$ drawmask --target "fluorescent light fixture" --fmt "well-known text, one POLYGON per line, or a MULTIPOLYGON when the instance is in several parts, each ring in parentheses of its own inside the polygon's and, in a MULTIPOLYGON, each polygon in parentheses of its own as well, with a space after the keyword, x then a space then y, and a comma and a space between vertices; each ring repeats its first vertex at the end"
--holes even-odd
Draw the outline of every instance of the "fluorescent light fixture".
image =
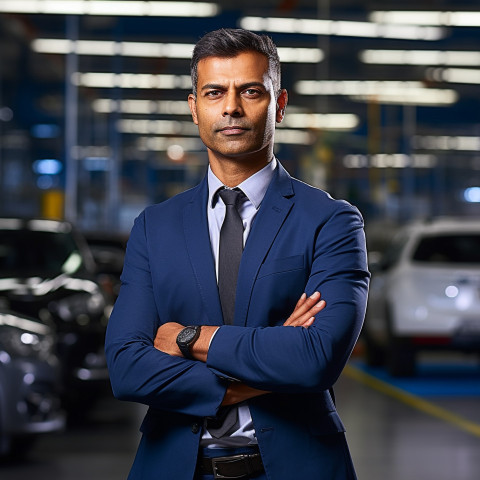
POLYGON ((309 145, 313 144, 315 140, 315 136, 310 132, 301 130, 289 129, 285 128, 281 128, 276 130, 275 137, 275 144, 288 144, 305 145, 309 145))
POLYGON ((191 114, 187 101, 173 101, 165 100, 161 101, 145 100, 131 99, 117 100, 102 98, 94 101, 92 105, 94 110, 98 113, 108 113, 117 112, 127 114, 153 114, 176 115, 191 115, 191 114))
POLYGON ((72 75, 72 82, 78 86, 98 88, 113 88, 150 89, 183 89, 188 90, 192 88, 190 75, 146 74, 123 73, 121 74, 96 72, 91 72, 83 73, 77 72, 72 75))
POLYGON ((458 95, 454 90, 446 89, 442 89, 426 88, 422 82, 412 81, 350 81, 332 80, 328 81, 308 80, 302 80, 294 84, 294 89, 296 93, 303 95, 338 95, 349 96, 352 100, 363 101, 368 101, 375 100, 383 103, 410 104, 440 106, 455 103, 458 99, 458 95))
POLYGON ((422 25, 437 26, 475 27, 480 26, 480 12, 476 11, 386 11, 374 11, 369 15, 369 19, 374 22, 389 24, 414 25, 418 26, 422 25))
POLYGON ((437 163, 437 158, 433 155, 421 155, 419 154, 409 155, 398 153, 389 154, 379 153, 381 154, 370 155, 354 154, 346 155, 343 159, 343 165, 347 168, 405 168, 409 167, 416 168, 434 168, 437 163))
POLYGON ((317 63, 321 62, 324 58, 324 54, 322 50, 318 48, 299 48, 281 47, 277 48, 280 60, 283 63, 317 63))
MULTIPOLYGON (((135 42, 121 42, 107 41, 85 40, 72 41, 65 39, 54 39, 40 38, 32 41, 32 50, 39 53, 58 54, 62 54, 75 53, 79 55, 106 56, 120 55, 124 56, 137 57, 169 58, 190 59, 195 45, 191 44, 169 43, 135 42)), ((285 63, 317 63, 323 60, 324 55, 321 49, 317 48, 306 48, 278 47, 279 56, 281 61, 285 63)))
POLYGON ((417 40, 438 40, 444 37, 445 33, 442 28, 434 27, 427 27, 412 25, 389 25, 382 23, 362 22, 334 20, 257 17, 246 16, 240 20, 240 26, 245 29, 258 31, 301 34, 320 35, 347 36, 373 38, 387 38, 417 40))
POLYGON ((190 136, 194 136, 198 135, 198 127, 192 122, 186 122, 171 120, 153 120, 131 119, 122 119, 117 122, 117 128, 119 132, 130 134, 153 135, 169 135, 190 136))
POLYGON ((435 81, 440 82, 454 83, 467 84, 480 84, 480 70, 476 69, 456 68, 429 68, 426 73, 428 78, 435 81))
MULTIPOLYGON (((118 131, 128 134, 149 135, 154 135, 198 137, 198 127, 192 122, 168 120, 126 119, 122 119, 117 122, 117 127, 118 131)), ((286 123, 285 127, 309 129, 336 130, 334 131, 350 130, 354 129, 358 124, 358 119, 355 115, 345 114, 326 114, 324 115, 312 114, 305 115, 301 114, 290 114, 293 118, 290 123, 286 123)), ((296 131, 282 128, 278 128, 276 134, 276 143, 285 143, 312 144, 312 138, 308 132, 296 131)))
POLYGON ((419 89, 417 92, 410 91, 406 94, 396 93, 398 94, 384 94, 352 95, 348 97, 353 101, 366 102, 374 101, 383 104, 409 105, 426 106, 448 106, 454 104, 458 99, 458 95, 454 90, 436 89, 419 89))
POLYGON ((0 12, 9 13, 44 14, 116 16, 194 17, 211 17, 217 15, 221 9, 216 3, 208 2, 140 1, 126 1, 70 0, 66 1, 52 0, 0 0, 0 12))
POLYGON ((202 151, 206 149, 199 138, 183 137, 163 137, 153 136, 151 137, 141 137, 136 141, 137 146, 140 151, 167 151, 173 147, 180 146, 185 151, 202 151))
POLYGON ((283 121, 279 126, 281 131, 281 127, 286 127, 302 129, 338 130, 352 130, 358 126, 359 120, 357 116, 353 114, 337 114, 299 113, 287 113, 283 121))
POLYGON ((459 151, 465 151, 480 152, 480 137, 476 136, 419 136, 417 135, 412 137, 412 147, 421 150, 436 150, 459 151))
POLYGON ((134 57, 173 58, 190 59, 194 48, 194 44, 166 43, 138 42, 122 42, 106 41, 84 40, 72 41, 65 39, 52 39, 40 38, 32 41, 31 47, 36 53, 61 54, 75 53, 79 55, 109 56, 118 55, 134 57))
POLYGON ((474 51, 450 51, 428 50, 363 50, 359 56, 362 62, 369 64, 404 65, 430 65, 463 66, 480 66, 480 52, 474 51))

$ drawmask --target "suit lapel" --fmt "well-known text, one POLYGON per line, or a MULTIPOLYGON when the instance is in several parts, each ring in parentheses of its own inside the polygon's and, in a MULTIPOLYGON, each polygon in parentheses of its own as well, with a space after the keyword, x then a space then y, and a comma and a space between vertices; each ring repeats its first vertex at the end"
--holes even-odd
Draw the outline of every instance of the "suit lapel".
POLYGON ((198 288, 204 304, 208 320, 210 325, 221 325, 223 320, 218 293, 218 289, 216 279, 215 266, 210 241, 206 208, 208 199, 208 184, 205 177, 203 182, 194 190, 190 202, 185 206, 184 210, 183 221, 187 250, 192 266, 198 288))
POLYGON ((240 267, 236 295, 235 325, 245 326, 252 292, 258 272, 275 239, 294 203, 293 196, 293 189, 290 176, 279 163, 277 171, 266 193, 256 217, 245 246, 240 267))

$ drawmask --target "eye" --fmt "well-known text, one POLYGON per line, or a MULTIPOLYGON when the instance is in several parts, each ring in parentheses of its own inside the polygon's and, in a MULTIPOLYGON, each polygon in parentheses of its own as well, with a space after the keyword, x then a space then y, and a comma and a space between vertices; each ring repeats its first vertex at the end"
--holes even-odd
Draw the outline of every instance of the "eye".
POLYGON ((213 98, 219 97, 222 93, 220 90, 210 90, 205 93, 205 95, 206 97, 213 98))
POLYGON ((249 89, 245 89, 242 93, 247 96, 250 97, 257 97, 261 95, 262 93, 259 89, 251 88, 247 88, 249 89))

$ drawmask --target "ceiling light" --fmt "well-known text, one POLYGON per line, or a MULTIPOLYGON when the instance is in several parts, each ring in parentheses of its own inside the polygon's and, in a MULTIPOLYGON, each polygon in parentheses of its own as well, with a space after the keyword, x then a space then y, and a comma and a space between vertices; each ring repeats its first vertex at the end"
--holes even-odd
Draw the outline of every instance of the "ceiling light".
POLYGON ((305 129, 343 130, 351 130, 357 127, 359 123, 359 120, 357 116, 353 114, 329 114, 307 113, 288 113, 285 117, 279 127, 287 127, 305 129))
POLYGON ((346 155, 343 159, 343 165, 347 168, 405 168, 409 167, 416 168, 432 168, 436 166, 437 162, 437 158, 432 155, 423 155, 419 154, 409 155, 398 153, 389 154, 379 153, 381 154, 368 155, 354 154, 346 155))
POLYGON ((276 130, 275 137, 275 144, 289 144, 306 145, 310 145, 314 143, 315 139, 311 132, 300 130, 282 128, 276 130))
POLYGON ((471 151, 476 152, 480 151, 480 137, 476 136, 417 136, 412 137, 412 147, 421 150, 426 150, 471 151))
POLYGON ((117 122, 117 130, 123 133, 147 135, 169 135, 192 136, 198 135, 198 127, 192 122, 184 122, 172 120, 158 120, 122 119, 117 122))
POLYGON ((450 51, 428 50, 363 50, 359 56, 362 62, 369 64, 410 65, 442 65, 465 66, 480 66, 480 52, 472 51, 450 51))
MULTIPOLYGON (((40 38, 32 41, 32 49, 38 53, 61 54, 75 53, 79 55, 107 56, 118 55, 136 57, 173 58, 190 59, 192 55, 195 44, 136 42, 124 42, 104 41, 84 40, 72 41, 65 39, 52 39, 40 38)), ((317 63, 323 60, 324 55, 321 49, 317 48, 300 48, 278 47, 279 56, 281 61, 285 63, 317 63)))
POLYGON ((283 63, 318 63, 324 59, 324 55, 322 50, 318 48, 299 48, 281 47, 277 48, 280 60, 283 63))
POLYGON ((109 113, 116 112, 128 114, 154 114, 177 115, 191 115, 191 114, 187 101, 178 101, 160 100, 162 101, 129 99, 117 100, 102 98, 94 101, 92 105, 93 110, 99 113, 109 113))
POLYGON ((349 96, 352 100, 367 101, 377 101, 383 103, 408 104, 440 106, 455 103, 458 99, 458 95, 454 90, 448 89, 426 88, 422 82, 412 81, 347 81, 333 80, 329 81, 303 80, 294 84, 294 88, 295 92, 301 95, 336 95, 349 96))
POLYGON ((455 83, 466 84, 480 84, 480 70, 469 69, 455 68, 431 68, 426 70, 427 78, 439 82, 455 83))
POLYGON ((464 26, 475 27, 480 26, 480 12, 476 11, 387 11, 374 11, 369 15, 369 19, 374 22, 390 24, 415 25, 418 26, 422 25, 435 26, 464 26))
POLYGON ((204 17, 209 17, 217 15, 221 9, 216 3, 206 2, 142 1, 125 1, 73 0, 66 1, 50 0, 0 0, 0 12, 9 13, 81 15, 133 16, 204 17))
POLYGON ((277 18, 251 17, 243 17, 240 21, 240 26, 248 30, 272 32, 318 35, 347 36, 375 38, 388 38, 418 40, 437 40, 443 38, 445 34, 443 29, 435 27, 428 27, 408 25, 389 25, 381 23, 311 19, 277 18))
POLYGON ((72 82, 78 86, 100 88, 113 88, 150 89, 183 89, 187 90, 192 88, 190 75, 145 74, 121 73, 123 74, 93 72, 83 73, 77 72, 72 75, 72 82))
POLYGON ((118 55, 136 57, 175 58, 190 59, 194 48, 194 44, 138 42, 123 42, 105 41, 83 40, 73 41, 65 39, 52 39, 41 38, 33 40, 31 45, 33 50, 38 53, 61 54, 75 53, 79 55, 90 55, 107 56, 118 55))
POLYGON ((185 151, 201 151, 205 149, 204 145, 199 138, 183 137, 176 137, 172 138, 154 136, 150 137, 140 137, 136 143, 140 151, 167 151, 173 147, 180 146, 185 151))
POLYGON ((415 92, 411 91, 407 93, 386 94, 350 95, 349 98, 354 101, 367 102, 372 102, 372 101, 383 104, 410 105, 427 106, 448 106, 454 104, 458 99, 458 95, 454 90, 436 89, 427 89, 423 88, 415 92))
POLYGON ((480 187, 470 187, 464 190, 464 199, 469 203, 480 203, 480 187))

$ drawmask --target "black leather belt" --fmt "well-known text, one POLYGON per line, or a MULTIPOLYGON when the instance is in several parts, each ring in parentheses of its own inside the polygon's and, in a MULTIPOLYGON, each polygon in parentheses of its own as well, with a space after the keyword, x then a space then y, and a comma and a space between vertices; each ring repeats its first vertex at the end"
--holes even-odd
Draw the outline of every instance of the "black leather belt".
POLYGON ((209 458, 205 457, 200 458, 198 464, 198 470, 200 474, 214 475, 215 479, 239 479, 253 478, 257 475, 264 472, 264 469, 260 453, 254 454, 242 454, 229 456, 209 458))

